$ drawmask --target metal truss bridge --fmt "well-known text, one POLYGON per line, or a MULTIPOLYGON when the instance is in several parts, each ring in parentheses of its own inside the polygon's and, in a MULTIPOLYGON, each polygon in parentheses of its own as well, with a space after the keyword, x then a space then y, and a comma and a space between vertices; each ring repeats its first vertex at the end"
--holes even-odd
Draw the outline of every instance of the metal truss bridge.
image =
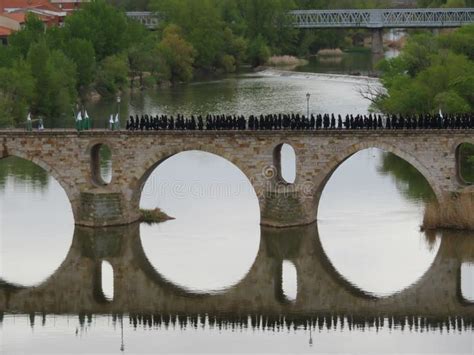
MULTIPOLYGON (((467 24, 474 23, 474 8, 460 8, 456 9, 379 9, 357 10, 298 10, 290 12, 290 15, 293 19, 293 23, 296 28, 366 28, 370 29, 393 28, 412 28, 416 27, 425 28, 435 28, 458 27, 467 24)), ((150 29, 155 29, 159 26, 160 17, 150 12, 127 12, 127 16, 140 22, 150 29)))

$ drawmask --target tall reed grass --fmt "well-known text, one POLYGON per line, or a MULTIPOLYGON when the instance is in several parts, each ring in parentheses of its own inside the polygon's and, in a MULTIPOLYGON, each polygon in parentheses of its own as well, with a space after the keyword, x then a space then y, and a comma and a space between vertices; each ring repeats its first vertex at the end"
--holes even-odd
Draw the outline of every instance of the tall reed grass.
POLYGON ((445 200, 440 204, 434 201, 428 204, 425 209, 424 217, 422 226, 422 230, 446 229, 467 230, 474 230, 474 195, 468 194, 461 194, 445 200))

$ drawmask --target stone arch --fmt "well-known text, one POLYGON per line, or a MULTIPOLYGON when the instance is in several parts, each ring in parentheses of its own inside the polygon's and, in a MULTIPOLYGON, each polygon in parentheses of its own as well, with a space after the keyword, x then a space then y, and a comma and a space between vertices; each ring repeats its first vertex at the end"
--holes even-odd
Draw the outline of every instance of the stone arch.
POLYGON ((275 167, 276 171, 276 178, 278 182, 278 183, 286 185, 292 185, 296 183, 297 181, 298 175, 296 170, 294 181, 288 181, 283 177, 282 160, 281 154, 282 148, 286 145, 290 147, 295 155, 295 170, 297 166, 297 157, 296 152, 292 144, 291 144, 287 142, 283 142, 279 144, 273 149, 273 166, 275 167))
MULTIPOLYGON (((87 153, 90 159, 90 172, 91 182, 96 186, 102 187, 110 185, 113 181, 108 182, 105 182, 101 174, 100 167, 100 149, 104 146, 111 150, 111 146, 107 142, 99 141, 95 141, 90 144, 87 150, 87 153)), ((112 180, 113 180, 113 172, 112 174, 112 180)))
POLYGON ((239 164, 239 162, 225 154, 225 152, 219 149, 213 149, 198 147, 191 147, 186 149, 180 149, 164 151, 153 155, 146 161, 143 168, 132 184, 131 188, 132 190, 132 206, 136 206, 138 209, 143 189, 148 179, 155 169, 165 161, 180 153, 193 151, 197 151, 211 154, 224 159, 231 163, 235 167, 241 171, 245 175, 252 186, 258 199, 261 195, 255 185, 255 179, 252 175, 250 169, 239 164))
POLYGON ((414 156, 408 153, 396 146, 383 142, 367 142, 362 142, 351 145, 345 148, 338 154, 333 157, 323 168, 316 177, 315 184, 315 189, 313 194, 315 205, 318 209, 321 195, 327 183, 333 174, 341 164, 358 152, 370 148, 377 148, 390 153, 394 154, 408 162, 422 174, 432 189, 438 201, 443 200, 443 193, 441 188, 436 183, 435 179, 427 168, 414 156))
POLYGON ((451 153, 454 155, 455 163, 456 177, 458 182, 463 186, 471 187, 474 183, 466 181, 462 176, 461 171, 461 164, 460 149, 462 144, 470 144, 474 146, 474 140, 470 139, 465 139, 461 140, 457 140, 453 146, 452 151, 451 153))
POLYGON ((79 212, 75 210, 73 202, 75 198, 74 194, 73 189, 62 177, 60 173, 53 167, 49 164, 43 160, 36 157, 32 157, 22 152, 15 150, 8 150, 4 149, 4 150, 0 156, 0 160, 9 157, 15 157, 29 161, 33 163, 41 168, 45 171, 58 182, 67 196, 73 213, 74 219, 77 220, 78 213, 79 212))

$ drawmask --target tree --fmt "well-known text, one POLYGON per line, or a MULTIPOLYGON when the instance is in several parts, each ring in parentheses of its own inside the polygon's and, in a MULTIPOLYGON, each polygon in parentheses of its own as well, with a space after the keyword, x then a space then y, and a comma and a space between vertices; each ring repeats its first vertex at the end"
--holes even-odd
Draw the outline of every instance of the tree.
POLYGON ((82 39, 73 38, 66 47, 66 55, 75 63, 77 71, 77 88, 79 92, 86 90, 94 80, 96 68, 96 63, 95 52, 92 44, 90 41, 82 39))
POLYGON ((440 45, 447 49, 451 49, 457 53, 466 55, 470 60, 474 60, 474 25, 470 25, 468 26, 464 26, 451 33, 446 34, 439 37, 440 45))
POLYGON ((248 58, 253 66, 257 66, 265 64, 268 60, 271 54, 270 50, 264 39, 262 35, 258 35, 254 40, 250 42, 248 50, 248 58))
POLYGON ((34 14, 28 13, 26 16, 26 21, 21 31, 18 31, 12 34, 9 39, 9 45, 20 55, 25 58, 32 44, 38 42, 44 35, 45 31, 45 27, 42 21, 34 14))
POLYGON ((30 108, 30 103, 33 97, 34 89, 34 80, 31 74, 31 70, 28 64, 23 60, 19 60, 12 68, 0 68, 0 127, 7 127, 15 125, 25 121, 28 112, 30 108))
POLYGON ((32 103, 32 111, 37 114, 53 119, 65 114, 69 113, 71 107, 75 101, 77 96, 76 85, 76 66, 61 50, 49 50, 44 39, 31 46, 27 56, 32 75, 35 81, 35 88, 32 103))
POLYGON ((474 62, 468 56, 471 52, 471 47, 468 40, 464 36, 473 29, 466 27, 446 36, 435 37, 427 34, 414 36, 409 39, 408 43, 398 58, 383 61, 380 66, 383 73, 381 80, 387 90, 387 94, 379 95, 375 100, 377 108, 388 113, 416 113, 437 112, 440 108, 443 112, 452 113, 462 113, 474 110, 474 62), (454 37, 458 40, 448 40, 454 37))
POLYGON ((101 62, 97 77, 96 86, 98 92, 103 96, 109 97, 124 89, 128 83, 129 68, 127 59, 125 55, 114 55, 106 58, 101 62))
POLYGON ((288 15, 288 12, 296 8, 296 3, 292 0, 242 0, 240 3, 242 15, 247 23, 246 37, 252 39, 261 36, 267 45, 273 49, 276 53, 291 53, 295 48, 295 43, 298 34, 298 30, 291 26, 291 20, 288 15))
POLYGON ((165 61, 169 68, 171 76, 171 80, 176 81, 188 81, 192 79, 193 71, 193 66, 195 55, 195 51, 192 45, 185 40, 182 35, 181 30, 177 25, 168 25, 163 32, 163 38, 158 46, 158 50, 165 60, 165 61))
POLYGON ((127 33, 128 33, 128 22, 125 13, 112 6, 107 4, 104 0, 93 0, 89 3, 84 4, 81 10, 66 18, 65 25, 65 30, 69 38, 79 38, 91 42, 94 48, 98 61, 102 60, 108 56, 114 55, 126 49, 129 45, 127 33))
POLYGON ((437 8, 441 7, 452 8, 471 7, 474 6, 474 1, 472 0, 418 0, 417 3, 419 7, 424 7, 437 8))

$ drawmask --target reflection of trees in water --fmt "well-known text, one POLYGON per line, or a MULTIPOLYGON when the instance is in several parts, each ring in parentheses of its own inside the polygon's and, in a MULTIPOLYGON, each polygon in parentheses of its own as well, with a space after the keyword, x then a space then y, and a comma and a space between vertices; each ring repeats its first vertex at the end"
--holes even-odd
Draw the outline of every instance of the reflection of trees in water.
POLYGON ((474 144, 464 143, 459 146, 459 156, 460 172, 461 176, 465 182, 470 183, 474 183, 474 144))
POLYGON ((49 178, 48 173, 42 168, 30 161, 15 157, 7 157, 7 158, 0 160, 0 189, 4 189, 8 178, 11 177, 17 182, 23 183, 27 182, 32 184, 32 188, 43 190, 48 187, 49 178))
POLYGON ((429 251, 432 252, 436 246, 437 244, 438 239, 442 237, 441 236, 440 232, 433 230, 427 230, 423 232, 424 237, 423 239, 429 251))
POLYGON ((112 153, 110 149, 107 145, 102 145, 100 148, 99 152, 100 158, 100 165, 101 169, 106 169, 104 170, 110 169, 111 165, 112 155, 112 153))
POLYGON ((423 175, 418 170, 405 160, 391 153, 383 152, 380 163, 377 169, 379 173, 393 177, 396 183, 397 189, 407 198, 411 200, 422 201, 430 201, 436 198, 434 193, 431 187, 423 175))

